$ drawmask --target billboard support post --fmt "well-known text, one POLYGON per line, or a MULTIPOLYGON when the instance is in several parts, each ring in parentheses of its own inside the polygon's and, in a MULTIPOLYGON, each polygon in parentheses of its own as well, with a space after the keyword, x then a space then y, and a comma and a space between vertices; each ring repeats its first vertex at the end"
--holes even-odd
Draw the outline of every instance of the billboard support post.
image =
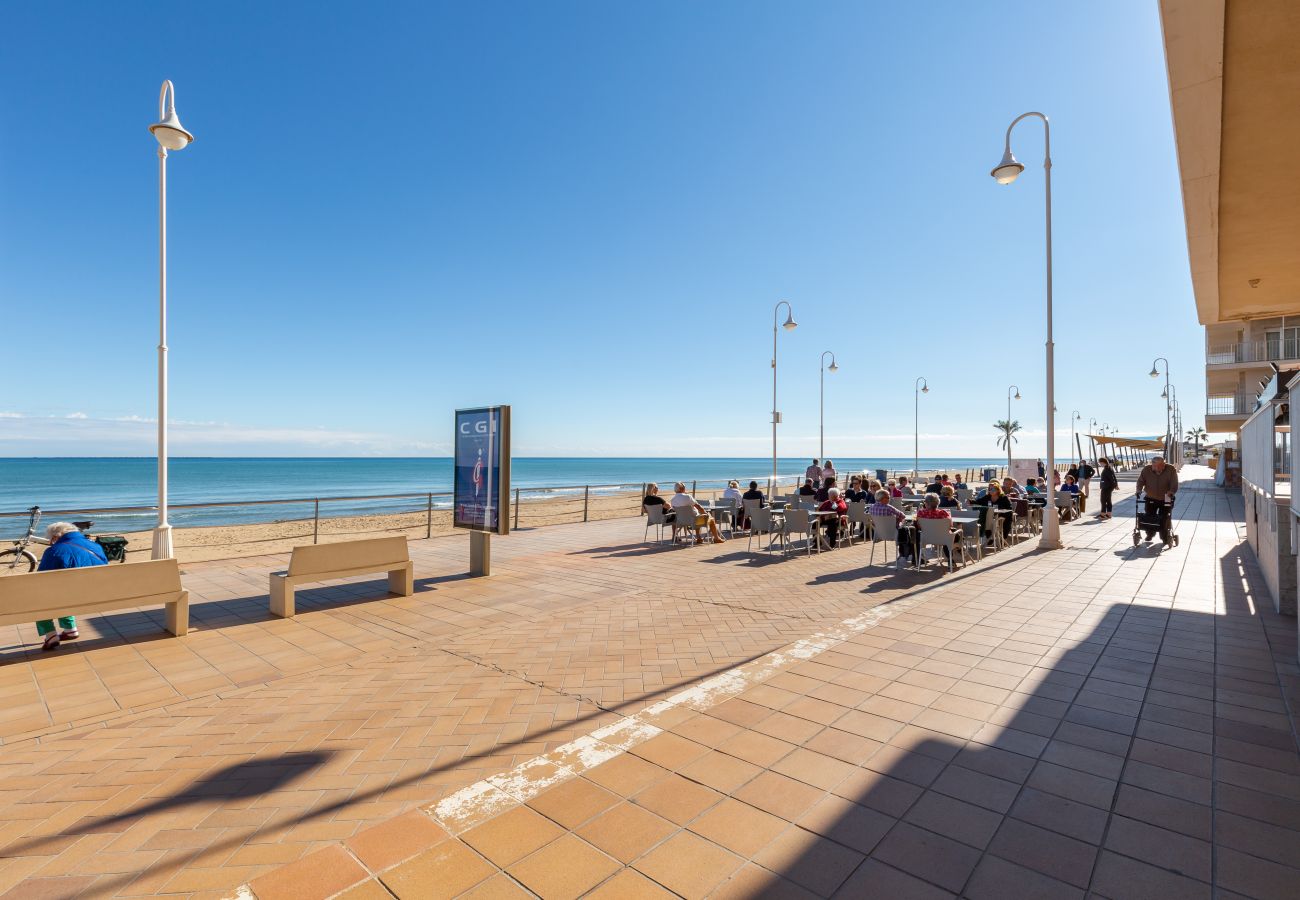
POLYGON ((470 576, 487 576, 491 574, 491 532, 483 531, 472 531, 470 535, 470 576))

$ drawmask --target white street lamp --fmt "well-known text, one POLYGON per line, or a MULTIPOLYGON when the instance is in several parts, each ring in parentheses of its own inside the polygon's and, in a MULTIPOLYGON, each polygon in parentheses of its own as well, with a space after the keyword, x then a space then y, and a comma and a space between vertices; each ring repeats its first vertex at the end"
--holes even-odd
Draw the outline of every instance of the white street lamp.
POLYGON ((775 491, 778 475, 777 446, 777 426, 782 418, 777 408, 777 349, 778 317, 779 309, 783 305, 787 308, 788 314, 787 319, 782 326, 787 330, 794 330, 798 324, 793 320, 792 307, 788 301, 781 300, 777 303, 774 309, 772 371, 773 375, 772 445, 772 479, 769 488, 769 497, 775 491))
POLYGON ((1090 417, 1089 427, 1090 443, 1092 453, 1092 457, 1095 461, 1098 456, 1096 448, 1096 441, 1094 436, 1096 433, 1097 420, 1090 417))
POLYGON ((826 355, 830 355, 831 359, 829 371, 833 373, 839 370, 832 351, 827 350, 822 353, 819 366, 820 388, 819 429, 819 457, 824 464, 825 459, 824 446, 824 375, 827 368, 825 364, 826 355))
POLYGON ((1075 422, 1081 420, 1081 416, 1078 410, 1072 411, 1071 424, 1071 437, 1070 446, 1072 456, 1077 450, 1082 455, 1078 447, 1076 447, 1075 426, 1075 422))
POLYGON ((167 287, 166 162, 169 150, 181 150, 194 140, 194 136, 182 126, 175 110, 175 90, 170 80, 164 80, 159 97, 159 121, 148 127, 159 144, 157 152, 159 163, 159 312, 157 442, 158 506, 158 522, 153 534, 152 559, 173 557, 171 526, 168 521, 167 432, 168 407, 167 402, 168 378, 167 349, 167 287))
POLYGON ((929 393, 928 383, 924 377, 918 377, 914 383, 914 467, 912 471, 912 476, 915 480, 919 475, 919 393, 929 393))
POLYGON ((1165 389, 1161 396, 1166 400, 1166 429, 1165 452, 1167 457, 1171 456, 1172 445, 1169 397, 1169 367, 1168 360, 1163 357, 1158 357, 1153 362, 1149 376, 1156 379, 1160 374, 1157 367, 1157 363, 1164 362, 1165 389))
POLYGON ((1011 463, 1011 407, 1012 393, 1014 390, 1014 399, 1018 401, 1022 398, 1017 385, 1011 385, 1008 389, 1007 416, 1006 421, 1007 425, 1006 446, 1008 461, 1007 474, 1010 475, 1011 463))
MULTIPOLYGON (((1052 233, 1050 123, 1047 116, 1039 112, 1028 112, 1016 117, 1006 129, 1004 157, 990 174, 1000 184, 1011 184, 1025 168, 1012 154, 1010 140, 1012 131, 1019 122, 1028 117, 1039 117, 1044 124, 1045 146, 1044 167, 1045 173, 1046 299, 1046 331, 1045 354, 1046 376, 1046 437, 1049 466, 1055 467, 1054 424, 1054 359, 1052 289, 1052 233)), ((1047 514, 1040 544, 1041 549, 1057 549, 1061 547, 1059 516, 1047 514)), ((1055 509, 1055 488, 1054 479, 1047 479, 1047 507, 1049 511, 1055 509)))

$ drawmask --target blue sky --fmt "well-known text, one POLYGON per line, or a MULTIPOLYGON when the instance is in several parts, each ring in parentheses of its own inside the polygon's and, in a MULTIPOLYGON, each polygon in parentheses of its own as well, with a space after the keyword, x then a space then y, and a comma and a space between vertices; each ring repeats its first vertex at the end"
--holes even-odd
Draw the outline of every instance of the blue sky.
POLYGON ((922 455, 996 454, 991 423, 1005 415, 1007 385, 1018 384, 1023 455, 1040 454, 1044 430, 1042 131, 1033 121, 1018 127, 1013 148, 1028 170, 1011 188, 990 179, 1009 120, 1027 109, 1045 110, 1053 122, 1058 430, 1067 436, 1072 409, 1133 434, 1163 431, 1162 385, 1146 376, 1153 356, 1168 356, 1189 427, 1204 406, 1203 330, 1195 323, 1157 6, 1126 1, 1027 5, 1005 16, 973 3, 437 3, 7 4, 0 104, 0 288, 11 323, 0 361, 0 455, 151 454, 157 305, 156 146, 148 131, 162 78, 175 81, 180 116, 197 141, 169 159, 171 409, 176 454, 445 454, 456 406, 513 403, 518 455, 768 455, 772 306, 788 298, 801 327, 780 337, 782 456, 816 452, 819 354, 833 349, 841 369, 827 378, 827 452, 839 456, 911 455, 914 377, 930 380, 921 413, 922 455))

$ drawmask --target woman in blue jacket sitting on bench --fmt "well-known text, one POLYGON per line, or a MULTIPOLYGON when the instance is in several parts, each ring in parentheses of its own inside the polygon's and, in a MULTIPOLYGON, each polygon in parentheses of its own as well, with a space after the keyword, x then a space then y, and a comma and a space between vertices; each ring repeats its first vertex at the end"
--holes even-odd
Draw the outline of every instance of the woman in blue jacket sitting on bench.
MULTIPOLYGON (((107 565, 107 557, 100 545, 86 538, 74 524, 66 522, 57 522, 48 526, 45 532, 50 545, 43 555, 38 570, 43 571, 103 565, 107 565)), ((79 637, 75 616, 65 616, 58 619, 58 630, 53 620, 44 620, 36 623, 38 634, 44 638, 42 651, 56 650, 62 640, 71 640, 79 637)))

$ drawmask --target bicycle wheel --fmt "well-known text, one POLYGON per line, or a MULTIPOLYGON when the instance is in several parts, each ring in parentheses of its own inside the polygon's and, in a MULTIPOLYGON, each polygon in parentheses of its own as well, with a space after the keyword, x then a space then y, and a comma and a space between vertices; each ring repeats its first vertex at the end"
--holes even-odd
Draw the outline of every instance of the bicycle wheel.
POLYGON ((0 577, 7 575, 29 573, 36 569, 37 561, 34 555, 27 551, 15 548, 0 552, 0 577))

